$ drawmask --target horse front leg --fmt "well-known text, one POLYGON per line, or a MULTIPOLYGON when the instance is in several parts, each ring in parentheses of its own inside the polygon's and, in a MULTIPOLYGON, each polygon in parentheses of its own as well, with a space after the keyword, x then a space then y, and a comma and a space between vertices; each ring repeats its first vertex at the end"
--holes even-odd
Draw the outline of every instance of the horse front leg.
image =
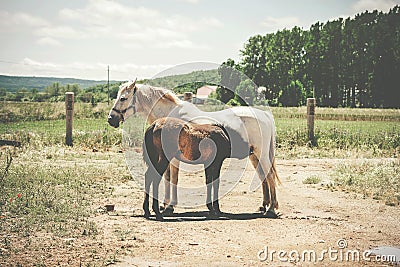
POLYGON ((170 167, 171 185, 171 192, 172 194, 171 199, 170 206, 174 207, 175 206, 178 204, 177 189, 178 180, 179 170, 180 161, 179 161, 176 159, 172 159, 171 164, 170 162, 170 167))
POLYGON ((164 206, 160 208, 162 209, 165 209, 170 203, 170 194, 171 190, 170 181, 170 166, 172 165, 169 165, 166 170, 164 174, 164 177, 165 195, 163 204, 164 206))
POLYGON ((152 206, 154 213, 155 211, 156 219, 158 220, 162 220, 163 218, 162 214, 160 213, 158 195, 159 185, 161 180, 161 176, 160 176, 155 179, 154 178, 153 185, 153 201, 152 206))
POLYGON ((151 167, 149 167, 146 172, 145 175, 145 185, 144 200, 143 204, 144 216, 146 219, 149 219, 150 215, 149 204, 149 198, 150 188, 152 180, 152 177, 155 175, 154 172, 152 174, 150 170, 151 167))

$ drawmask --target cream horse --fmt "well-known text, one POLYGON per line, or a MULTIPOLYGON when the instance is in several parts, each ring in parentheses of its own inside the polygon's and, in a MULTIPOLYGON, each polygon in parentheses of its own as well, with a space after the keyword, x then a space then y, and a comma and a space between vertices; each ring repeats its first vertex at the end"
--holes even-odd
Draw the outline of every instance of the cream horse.
MULTIPOLYGON (((232 157, 237 157, 237 155, 243 153, 243 143, 248 144, 251 149, 251 153, 248 153, 249 158, 257 173, 262 185, 263 197, 262 207, 259 209, 268 217, 277 217, 275 211, 278 207, 278 201, 276 195, 276 184, 280 182, 276 171, 274 158, 275 144, 275 126, 273 117, 271 113, 250 107, 235 107, 214 112, 205 112, 200 110, 193 104, 185 101, 181 101, 177 96, 170 91, 163 88, 137 84, 131 81, 121 85, 115 102, 108 116, 108 123, 112 126, 116 128, 131 115, 138 113, 145 117, 150 125, 157 119, 165 117, 174 117, 195 123, 202 124, 210 123, 223 125, 228 131, 230 135, 232 157)), ((173 211, 173 206, 177 205, 177 189, 179 165, 179 161, 174 158, 164 175, 166 181, 165 186, 165 198, 164 203, 167 210, 173 211)))

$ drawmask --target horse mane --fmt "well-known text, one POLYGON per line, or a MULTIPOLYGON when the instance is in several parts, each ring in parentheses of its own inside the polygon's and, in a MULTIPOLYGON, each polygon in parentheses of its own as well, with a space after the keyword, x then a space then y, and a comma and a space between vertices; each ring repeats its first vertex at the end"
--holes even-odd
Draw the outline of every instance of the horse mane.
POLYGON ((137 83, 138 92, 137 97, 141 98, 142 101, 147 102, 154 102, 155 99, 160 100, 160 99, 164 99, 169 101, 177 105, 181 104, 181 100, 171 91, 161 87, 156 87, 148 85, 138 84, 137 83))
MULTIPOLYGON (((147 102, 147 103, 152 102, 156 99, 158 100, 162 98, 174 103, 178 105, 182 102, 181 101, 172 91, 161 87, 157 87, 144 84, 136 84, 136 86, 139 90, 137 91, 140 92, 137 97, 140 97, 142 101, 147 102)), ((128 87, 132 85, 135 81, 129 81, 120 85, 118 94, 120 94, 123 89, 128 87)))

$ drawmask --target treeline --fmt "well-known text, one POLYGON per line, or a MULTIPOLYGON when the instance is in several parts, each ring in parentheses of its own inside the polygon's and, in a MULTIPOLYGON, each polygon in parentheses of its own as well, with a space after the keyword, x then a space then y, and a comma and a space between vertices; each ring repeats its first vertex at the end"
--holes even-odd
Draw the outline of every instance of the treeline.
MULTIPOLYGON (((353 18, 339 19, 322 23, 318 22, 314 24, 307 30, 296 27, 264 35, 257 35, 249 38, 241 51, 241 60, 237 63, 229 59, 220 67, 220 73, 224 76, 221 80, 234 79, 227 82, 236 90, 240 87, 236 77, 230 72, 223 71, 225 67, 232 67, 241 71, 254 81, 257 86, 263 86, 267 89, 263 92, 266 101, 271 105, 294 106, 304 105, 307 97, 315 97, 319 106, 342 107, 400 107, 400 102, 398 97, 400 93, 400 7, 396 6, 386 13, 376 11, 359 14, 353 18)), ((216 96, 225 102, 236 97, 224 88, 219 88, 216 96)), ((250 87, 250 94, 246 88, 247 97, 253 98, 257 96, 255 89, 250 87)))
POLYGON ((201 70, 195 71, 185 74, 167 76, 153 79, 149 80, 144 80, 143 83, 166 88, 172 90, 176 93, 180 93, 189 92, 196 93, 197 89, 207 84, 218 84, 220 80, 220 76, 217 69, 212 69, 210 70, 201 70))
MULTIPOLYGON (((0 101, 12 101, 23 102, 27 101, 38 102, 57 102, 65 100, 65 92, 74 92, 75 96, 75 101, 95 104, 99 102, 106 102, 108 99, 108 88, 107 84, 95 85, 82 90, 78 84, 69 84, 63 85, 58 82, 55 82, 48 86, 42 91, 38 91, 40 90, 34 88, 30 89, 24 88, 19 89, 15 92, 10 92, 3 88, 0 88, 0 101)), ((111 83, 109 89, 110 99, 115 99, 117 95, 119 88, 120 83, 111 83)))

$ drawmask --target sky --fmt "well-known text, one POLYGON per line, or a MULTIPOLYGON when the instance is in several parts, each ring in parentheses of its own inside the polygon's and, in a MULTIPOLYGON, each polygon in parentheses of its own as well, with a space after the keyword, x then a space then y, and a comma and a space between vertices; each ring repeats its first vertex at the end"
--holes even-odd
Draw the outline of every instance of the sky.
POLYGON ((253 35, 271 33, 281 29, 297 26, 307 29, 317 21, 324 22, 341 17, 346 18, 367 10, 377 9, 386 12, 391 8, 400 4, 400 0, 309 0, 297 1, 282 0, 278 1, 262 0, 151 0, 77 0, 73 1, 51 0, 0 0, 0 75, 65 77, 101 80, 106 80, 108 65, 110 80, 124 80, 150 78, 176 65, 193 62, 208 62, 212 65, 220 64, 229 58, 240 61, 240 51, 247 39, 253 35))

